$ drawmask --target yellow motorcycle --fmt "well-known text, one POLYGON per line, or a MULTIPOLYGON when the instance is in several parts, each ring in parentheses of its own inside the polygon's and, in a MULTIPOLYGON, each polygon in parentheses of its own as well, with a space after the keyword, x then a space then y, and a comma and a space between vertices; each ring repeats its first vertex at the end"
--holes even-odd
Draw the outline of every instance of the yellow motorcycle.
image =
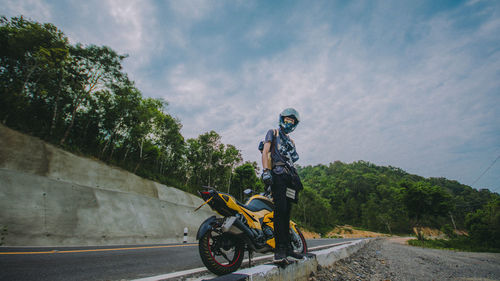
MULTIPOLYGON (((229 194, 218 191, 212 187, 204 186, 204 190, 199 192, 204 202, 197 210, 207 204, 222 217, 212 216, 204 221, 199 228, 196 238, 199 242, 199 253, 204 264, 213 274, 222 275, 236 271, 242 264, 245 250, 248 251, 250 265, 253 252, 264 253, 273 252, 275 248, 273 217, 273 204, 269 191, 251 196, 245 204, 239 202, 229 194)), ((307 254, 307 245, 303 235, 294 222, 290 220, 290 239, 294 252, 307 254)), ((245 194, 250 195, 253 191, 246 189, 245 194)))

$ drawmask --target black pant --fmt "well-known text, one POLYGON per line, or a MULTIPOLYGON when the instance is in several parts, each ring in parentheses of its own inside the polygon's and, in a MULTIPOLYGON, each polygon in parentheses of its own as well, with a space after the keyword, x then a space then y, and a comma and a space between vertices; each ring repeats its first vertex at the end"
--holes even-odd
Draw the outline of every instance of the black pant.
POLYGON ((273 173, 273 183, 271 187, 274 204, 274 227, 275 235, 276 249, 287 249, 290 245, 290 240, 289 235, 291 207, 291 201, 287 199, 286 194, 286 188, 291 186, 291 176, 285 173, 281 174, 277 174, 273 173))

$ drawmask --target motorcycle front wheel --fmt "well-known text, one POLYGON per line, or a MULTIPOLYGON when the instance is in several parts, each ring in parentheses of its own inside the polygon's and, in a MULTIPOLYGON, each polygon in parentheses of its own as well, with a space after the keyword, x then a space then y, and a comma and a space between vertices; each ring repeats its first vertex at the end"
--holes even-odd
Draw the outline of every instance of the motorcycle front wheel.
POLYGON ((291 242, 293 250, 295 253, 306 254, 308 250, 306 241, 303 235, 300 230, 301 229, 296 228, 297 232, 296 233, 292 227, 290 229, 291 242))
POLYGON ((213 230, 209 230, 199 239, 199 252, 203 263, 210 271, 217 275, 223 275, 231 273, 237 270, 241 266, 244 256, 244 246, 242 242, 234 236, 226 233, 219 233, 213 230))

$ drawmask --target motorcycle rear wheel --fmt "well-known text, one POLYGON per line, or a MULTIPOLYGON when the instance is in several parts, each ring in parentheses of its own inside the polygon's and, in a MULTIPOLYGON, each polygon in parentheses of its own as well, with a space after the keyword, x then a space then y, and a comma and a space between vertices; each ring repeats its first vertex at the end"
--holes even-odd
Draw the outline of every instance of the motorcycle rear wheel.
POLYGON ((231 273, 237 270, 241 266, 244 256, 244 244, 232 235, 224 234, 219 234, 213 230, 209 230, 199 239, 199 252, 203 263, 210 271, 217 275, 223 275, 231 273))

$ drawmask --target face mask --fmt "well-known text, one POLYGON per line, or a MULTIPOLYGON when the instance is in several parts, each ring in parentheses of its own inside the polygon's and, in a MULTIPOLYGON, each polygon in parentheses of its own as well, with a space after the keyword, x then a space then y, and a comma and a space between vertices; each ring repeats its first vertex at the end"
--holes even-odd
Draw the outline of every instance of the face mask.
POLYGON ((295 127, 296 127, 295 124, 291 123, 285 122, 283 128, 284 132, 287 134, 294 131, 295 127))

